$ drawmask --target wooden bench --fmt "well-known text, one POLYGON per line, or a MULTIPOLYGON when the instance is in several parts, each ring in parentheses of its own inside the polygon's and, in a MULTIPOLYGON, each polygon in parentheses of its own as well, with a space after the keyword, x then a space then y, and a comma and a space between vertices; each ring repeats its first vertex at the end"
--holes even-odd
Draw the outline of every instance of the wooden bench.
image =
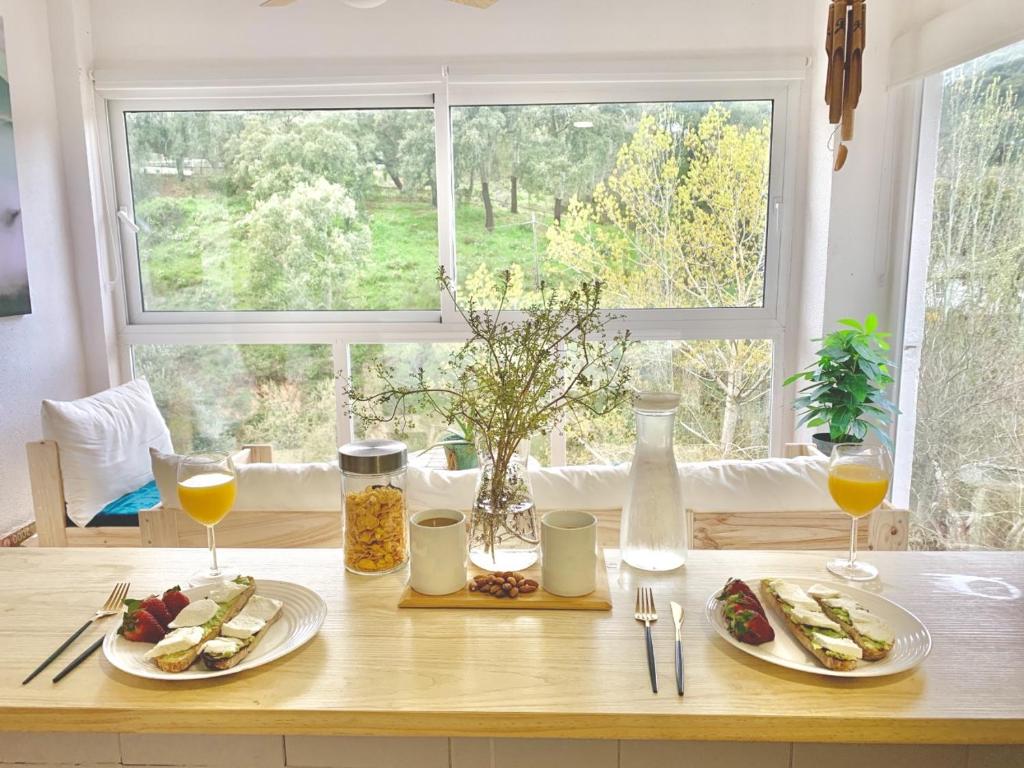
MULTIPOLYGON (((35 518, 36 534, 22 546, 64 547, 137 547, 145 544, 140 533, 147 510, 139 511, 139 526, 105 526, 79 527, 68 523, 63 479, 61 474, 59 445, 52 441, 37 441, 26 444, 26 449, 35 518)), ((249 445, 232 456, 236 465, 259 461, 270 461, 270 445, 249 445)))

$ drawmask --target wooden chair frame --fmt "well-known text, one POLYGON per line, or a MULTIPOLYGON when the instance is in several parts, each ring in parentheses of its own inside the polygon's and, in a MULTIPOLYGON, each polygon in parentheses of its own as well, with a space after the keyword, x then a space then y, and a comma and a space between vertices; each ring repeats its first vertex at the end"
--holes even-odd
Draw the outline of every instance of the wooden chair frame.
MULTIPOLYGON (((139 527, 68 528, 65 523, 65 501, 60 473, 59 450, 54 442, 45 441, 27 444, 39 545, 44 546, 113 546, 202 547, 206 545, 205 529, 178 510, 159 505, 139 512, 139 527)), ((692 549, 846 549, 849 538, 849 517, 834 509, 825 510, 706 512, 688 509, 687 520, 692 549)), ((218 543, 226 547, 340 547, 342 542, 340 509, 317 511, 235 511, 217 526, 218 543)), ((885 504, 861 526, 859 546, 865 550, 906 550, 908 541, 909 511, 885 504)), ((619 509, 598 512, 602 546, 618 547, 619 509)), ((236 464, 272 462, 272 448, 268 444, 247 445, 233 457, 236 464)), ((807 444, 787 444, 786 457, 818 455, 816 448, 807 444)))
MULTIPOLYGON (((36 536, 23 544, 50 547, 137 547, 143 544, 141 533, 145 515, 153 510, 144 510, 139 512, 139 526, 100 526, 83 528, 66 525, 66 500, 60 465, 60 451, 56 442, 43 440, 25 444, 35 518, 36 536)), ((231 458, 237 464, 271 460, 271 446, 262 444, 246 445, 231 458)))
MULTIPOLYGON (((340 547, 342 543, 341 509, 327 510, 296 510, 268 511, 236 510, 223 519, 216 527, 217 546, 258 548, 269 547, 340 547)), ((207 543, 205 527, 192 520, 180 509, 165 508, 162 504, 141 512, 139 516, 141 545, 149 547, 205 547, 207 543)), ((269 463, 273 460, 271 445, 262 444, 245 447, 249 452, 244 463, 269 463)))
MULTIPOLYGON (((850 517, 835 509, 774 512, 707 512, 687 510, 691 547, 698 549, 846 549, 849 545, 850 517)), ((892 507, 887 501, 869 517, 866 525, 858 527, 858 548, 862 550, 906 550, 908 546, 909 510, 892 507)), ((786 444, 785 458, 822 455, 813 445, 800 443, 786 444)))

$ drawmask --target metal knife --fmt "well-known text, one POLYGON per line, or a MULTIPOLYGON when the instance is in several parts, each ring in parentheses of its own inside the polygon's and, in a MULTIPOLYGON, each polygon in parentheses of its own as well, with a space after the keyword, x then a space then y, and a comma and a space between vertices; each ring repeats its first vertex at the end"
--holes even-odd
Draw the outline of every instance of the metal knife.
POLYGON ((684 696, 684 666, 681 641, 681 628, 684 616, 683 606, 673 601, 670 603, 675 629, 675 672, 678 695, 684 696))

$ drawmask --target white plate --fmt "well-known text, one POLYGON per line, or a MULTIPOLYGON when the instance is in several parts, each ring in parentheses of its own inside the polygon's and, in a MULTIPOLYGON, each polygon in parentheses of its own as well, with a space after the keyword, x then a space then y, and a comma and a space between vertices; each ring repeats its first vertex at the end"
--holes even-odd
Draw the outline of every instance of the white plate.
MULTIPOLYGON (((195 680, 236 674, 269 663, 301 647, 314 637, 322 625, 327 612, 326 604, 318 594, 303 586, 288 582, 257 579, 255 594, 283 601, 282 613, 270 627, 255 649, 234 667, 224 670, 208 670, 200 660, 181 673, 162 672, 152 661, 142 658, 153 645, 146 643, 132 642, 113 632, 104 639, 103 651, 112 665, 129 674, 145 678, 163 680, 195 680)), ((203 597, 209 590, 209 586, 182 590, 193 600, 203 597)))
MULTIPOLYGON (((772 608, 765 606, 768 619, 775 632, 775 640, 761 645, 741 643, 729 634, 719 602, 715 598, 719 590, 712 594, 706 602, 705 614, 709 622, 722 638, 742 651, 776 665, 820 675, 842 677, 876 677, 890 675, 909 670, 922 662, 931 650, 931 637, 926 627, 916 616, 897 604, 878 595, 842 584, 803 578, 784 578, 806 590, 815 584, 824 584, 849 597, 854 599, 885 622, 894 630, 896 637, 893 648, 886 658, 876 662, 860 661, 856 669, 849 671, 828 670, 795 639, 781 617, 772 608)), ((760 579, 744 580, 760 598, 760 579)))

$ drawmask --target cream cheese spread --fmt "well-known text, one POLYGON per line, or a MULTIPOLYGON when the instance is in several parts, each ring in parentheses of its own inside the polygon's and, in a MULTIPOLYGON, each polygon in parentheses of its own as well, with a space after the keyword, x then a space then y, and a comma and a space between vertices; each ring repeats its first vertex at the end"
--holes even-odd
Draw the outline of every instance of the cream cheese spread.
POLYGON ((218 604, 211 599, 202 599, 186 605, 168 626, 173 629, 185 627, 194 627, 203 625, 213 617, 219 609, 218 604))
POLYGON ((803 625, 841 631, 841 626, 836 622, 831 619, 821 611, 813 611, 800 608, 793 608, 789 615, 792 620, 803 625))
POLYGON ((863 651, 855 642, 848 638, 837 638, 813 631, 812 636, 813 642, 843 658, 850 659, 862 659, 863 655, 863 651))
POLYGON ((231 581, 226 581, 211 590, 208 595, 208 598, 219 603, 227 603, 231 601, 248 588, 247 586, 231 581))
POLYGON ((779 598, 781 600, 794 608, 801 608, 811 611, 821 611, 820 607, 817 602, 806 593, 803 589, 796 585, 782 580, 775 580, 769 583, 779 598))
POLYGON ((814 584, 806 591, 812 598, 837 598, 841 597, 841 594, 833 588, 819 584, 814 584))
POLYGON ((154 658, 186 650, 199 644, 202 640, 205 633, 201 627, 196 626, 176 629, 168 634, 144 655, 146 659, 154 658))
POLYGON ((210 640, 204 644, 203 652, 215 656, 229 656, 235 654, 242 648, 243 644, 241 640, 230 637, 218 637, 210 640))
POLYGON ((850 622, 857 632, 866 637, 879 642, 889 644, 895 641, 895 632, 879 618, 865 609, 852 599, 844 598, 824 599, 825 604, 832 608, 838 608, 846 611, 850 618, 850 622))
POLYGON ((268 622, 276 616, 283 605, 281 601, 257 595, 251 597, 239 615, 253 617, 268 622))
POLYGON ((243 639, 248 639, 261 630, 267 623, 263 620, 257 617, 240 614, 230 621, 223 624, 221 628, 221 636, 243 639))

